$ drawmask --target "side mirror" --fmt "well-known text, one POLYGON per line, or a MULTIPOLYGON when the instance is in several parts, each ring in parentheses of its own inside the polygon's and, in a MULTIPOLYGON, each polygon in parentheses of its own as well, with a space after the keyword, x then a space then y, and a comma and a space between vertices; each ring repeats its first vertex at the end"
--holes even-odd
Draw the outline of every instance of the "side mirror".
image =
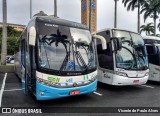
POLYGON ((99 35, 92 34, 94 35, 91 36, 95 39, 97 39, 101 40, 102 46, 103 51, 104 50, 107 49, 107 43, 105 38, 99 35))
POLYGON ((110 39, 114 40, 113 41, 114 43, 114 50, 118 51, 119 50, 122 48, 122 42, 121 38, 114 37, 110 39))
POLYGON ((29 30, 29 45, 35 46, 36 36, 36 31, 35 27, 32 26, 29 30))

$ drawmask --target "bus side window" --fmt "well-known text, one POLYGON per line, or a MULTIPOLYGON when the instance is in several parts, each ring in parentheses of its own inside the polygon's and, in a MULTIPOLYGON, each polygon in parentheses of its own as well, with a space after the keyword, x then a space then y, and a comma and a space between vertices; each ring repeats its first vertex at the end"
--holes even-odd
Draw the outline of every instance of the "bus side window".
POLYGON ((153 50, 154 50, 152 45, 146 45, 146 47, 148 55, 149 63, 156 65, 160 64, 159 63, 160 58, 159 60, 159 54, 157 53, 158 54, 154 54, 153 50))
POLYGON ((97 50, 99 65, 102 69, 103 68, 111 70, 113 70, 113 56, 111 42, 108 42, 110 38, 109 36, 111 36, 107 34, 110 34, 106 32, 102 32, 97 34, 100 35, 106 38, 107 40, 107 49, 105 50, 102 49, 102 45, 100 41, 98 39, 97 42, 97 50))
POLYGON ((146 45, 146 47, 148 55, 153 55, 153 46, 149 45, 146 45))
POLYGON ((21 62, 24 67, 25 67, 25 39, 21 40, 21 62))

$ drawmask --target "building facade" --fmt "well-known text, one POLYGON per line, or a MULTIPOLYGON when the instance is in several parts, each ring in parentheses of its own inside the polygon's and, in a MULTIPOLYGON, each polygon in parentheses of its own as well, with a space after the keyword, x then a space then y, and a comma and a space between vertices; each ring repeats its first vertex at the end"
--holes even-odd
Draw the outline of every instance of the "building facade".
MULTIPOLYGON (((23 31, 25 29, 25 25, 15 24, 9 23, 6 25, 12 27, 16 30, 19 31, 23 31)), ((1 22, 0 23, 0 27, 2 27, 3 26, 1 22)))
POLYGON ((89 23, 90 17, 89 19, 90 13, 90 1, 91 1, 91 7, 92 11, 91 18, 91 28, 92 32, 96 32, 97 28, 97 0, 86 0, 81 0, 81 23, 87 25, 89 28, 89 25, 90 21, 89 23))

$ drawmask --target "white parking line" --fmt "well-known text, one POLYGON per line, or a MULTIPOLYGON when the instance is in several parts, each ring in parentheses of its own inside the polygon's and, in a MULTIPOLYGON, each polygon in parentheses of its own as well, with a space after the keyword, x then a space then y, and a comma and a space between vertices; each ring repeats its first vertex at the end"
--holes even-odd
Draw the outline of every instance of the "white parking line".
POLYGON ((2 97, 4 89, 7 76, 7 73, 5 73, 5 74, 2 85, 0 92, 0 106, 1 108, 2 98, 2 97))
POLYGON ((19 91, 23 89, 12 89, 10 90, 4 90, 4 92, 13 91, 19 91))
POLYGON ((97 92, 92 92, 97 95, 101 96, 103 95, 97 92))
POLYGON ((149 88, 152 88, 153 90, 154 87, 146 85, 139 85, 142 86, 149 88))

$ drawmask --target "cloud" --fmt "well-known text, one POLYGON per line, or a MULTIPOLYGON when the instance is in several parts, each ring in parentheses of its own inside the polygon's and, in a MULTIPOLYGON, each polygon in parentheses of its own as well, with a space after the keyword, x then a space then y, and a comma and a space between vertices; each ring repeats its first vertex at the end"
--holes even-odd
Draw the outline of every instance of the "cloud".
MULTIPOLYGON (((29 0, 7 0, 8 14, 8 22, 11 23, 25 24, 25 25, 29 22, 30 16, 30 4, 29 0)), ((97 0, 97 28, 98 30, 106 28, 113 28, 114 24, 114 0, 97 0)), ((58 16, 61 18, 73 21, 80 22, 81 22, 81 0, 57 0, 58 4, 58 16)), ((118 24, 117 23, 118 27, 119 28, 125 29, 137 32, 137 9, 134 10, 136 11, 130 11, 128 12, 122 3, 122 0, 118 1, 118 16, 117 14, 118 20, 117 18, 118 24)), ((32 6, 33 9, 32 10, 33 15, 37 13, 41 10, 50 15, 53 15, 54 11, 54 1, 52 0, 31 0, 33 1, 32 6)), ((0 10, 0 22, 2 22, 2 7, 0 10)), ((149 18, 146 22, 145 24, 148 23, 153 22, 153 20, 149 18)), ((143 17, 141 14, 141 24, 144 24, 143 17)), ((0 0, 0 6, 2 6, 2 0, 0 0)))
POLYGON ((105 28, 113 28, 114 24, 114 7, 110 7, 114 5, 114 2, 111 2, 111 0, 98 0, 97 5, 97 30, 99 30, 105 28))

